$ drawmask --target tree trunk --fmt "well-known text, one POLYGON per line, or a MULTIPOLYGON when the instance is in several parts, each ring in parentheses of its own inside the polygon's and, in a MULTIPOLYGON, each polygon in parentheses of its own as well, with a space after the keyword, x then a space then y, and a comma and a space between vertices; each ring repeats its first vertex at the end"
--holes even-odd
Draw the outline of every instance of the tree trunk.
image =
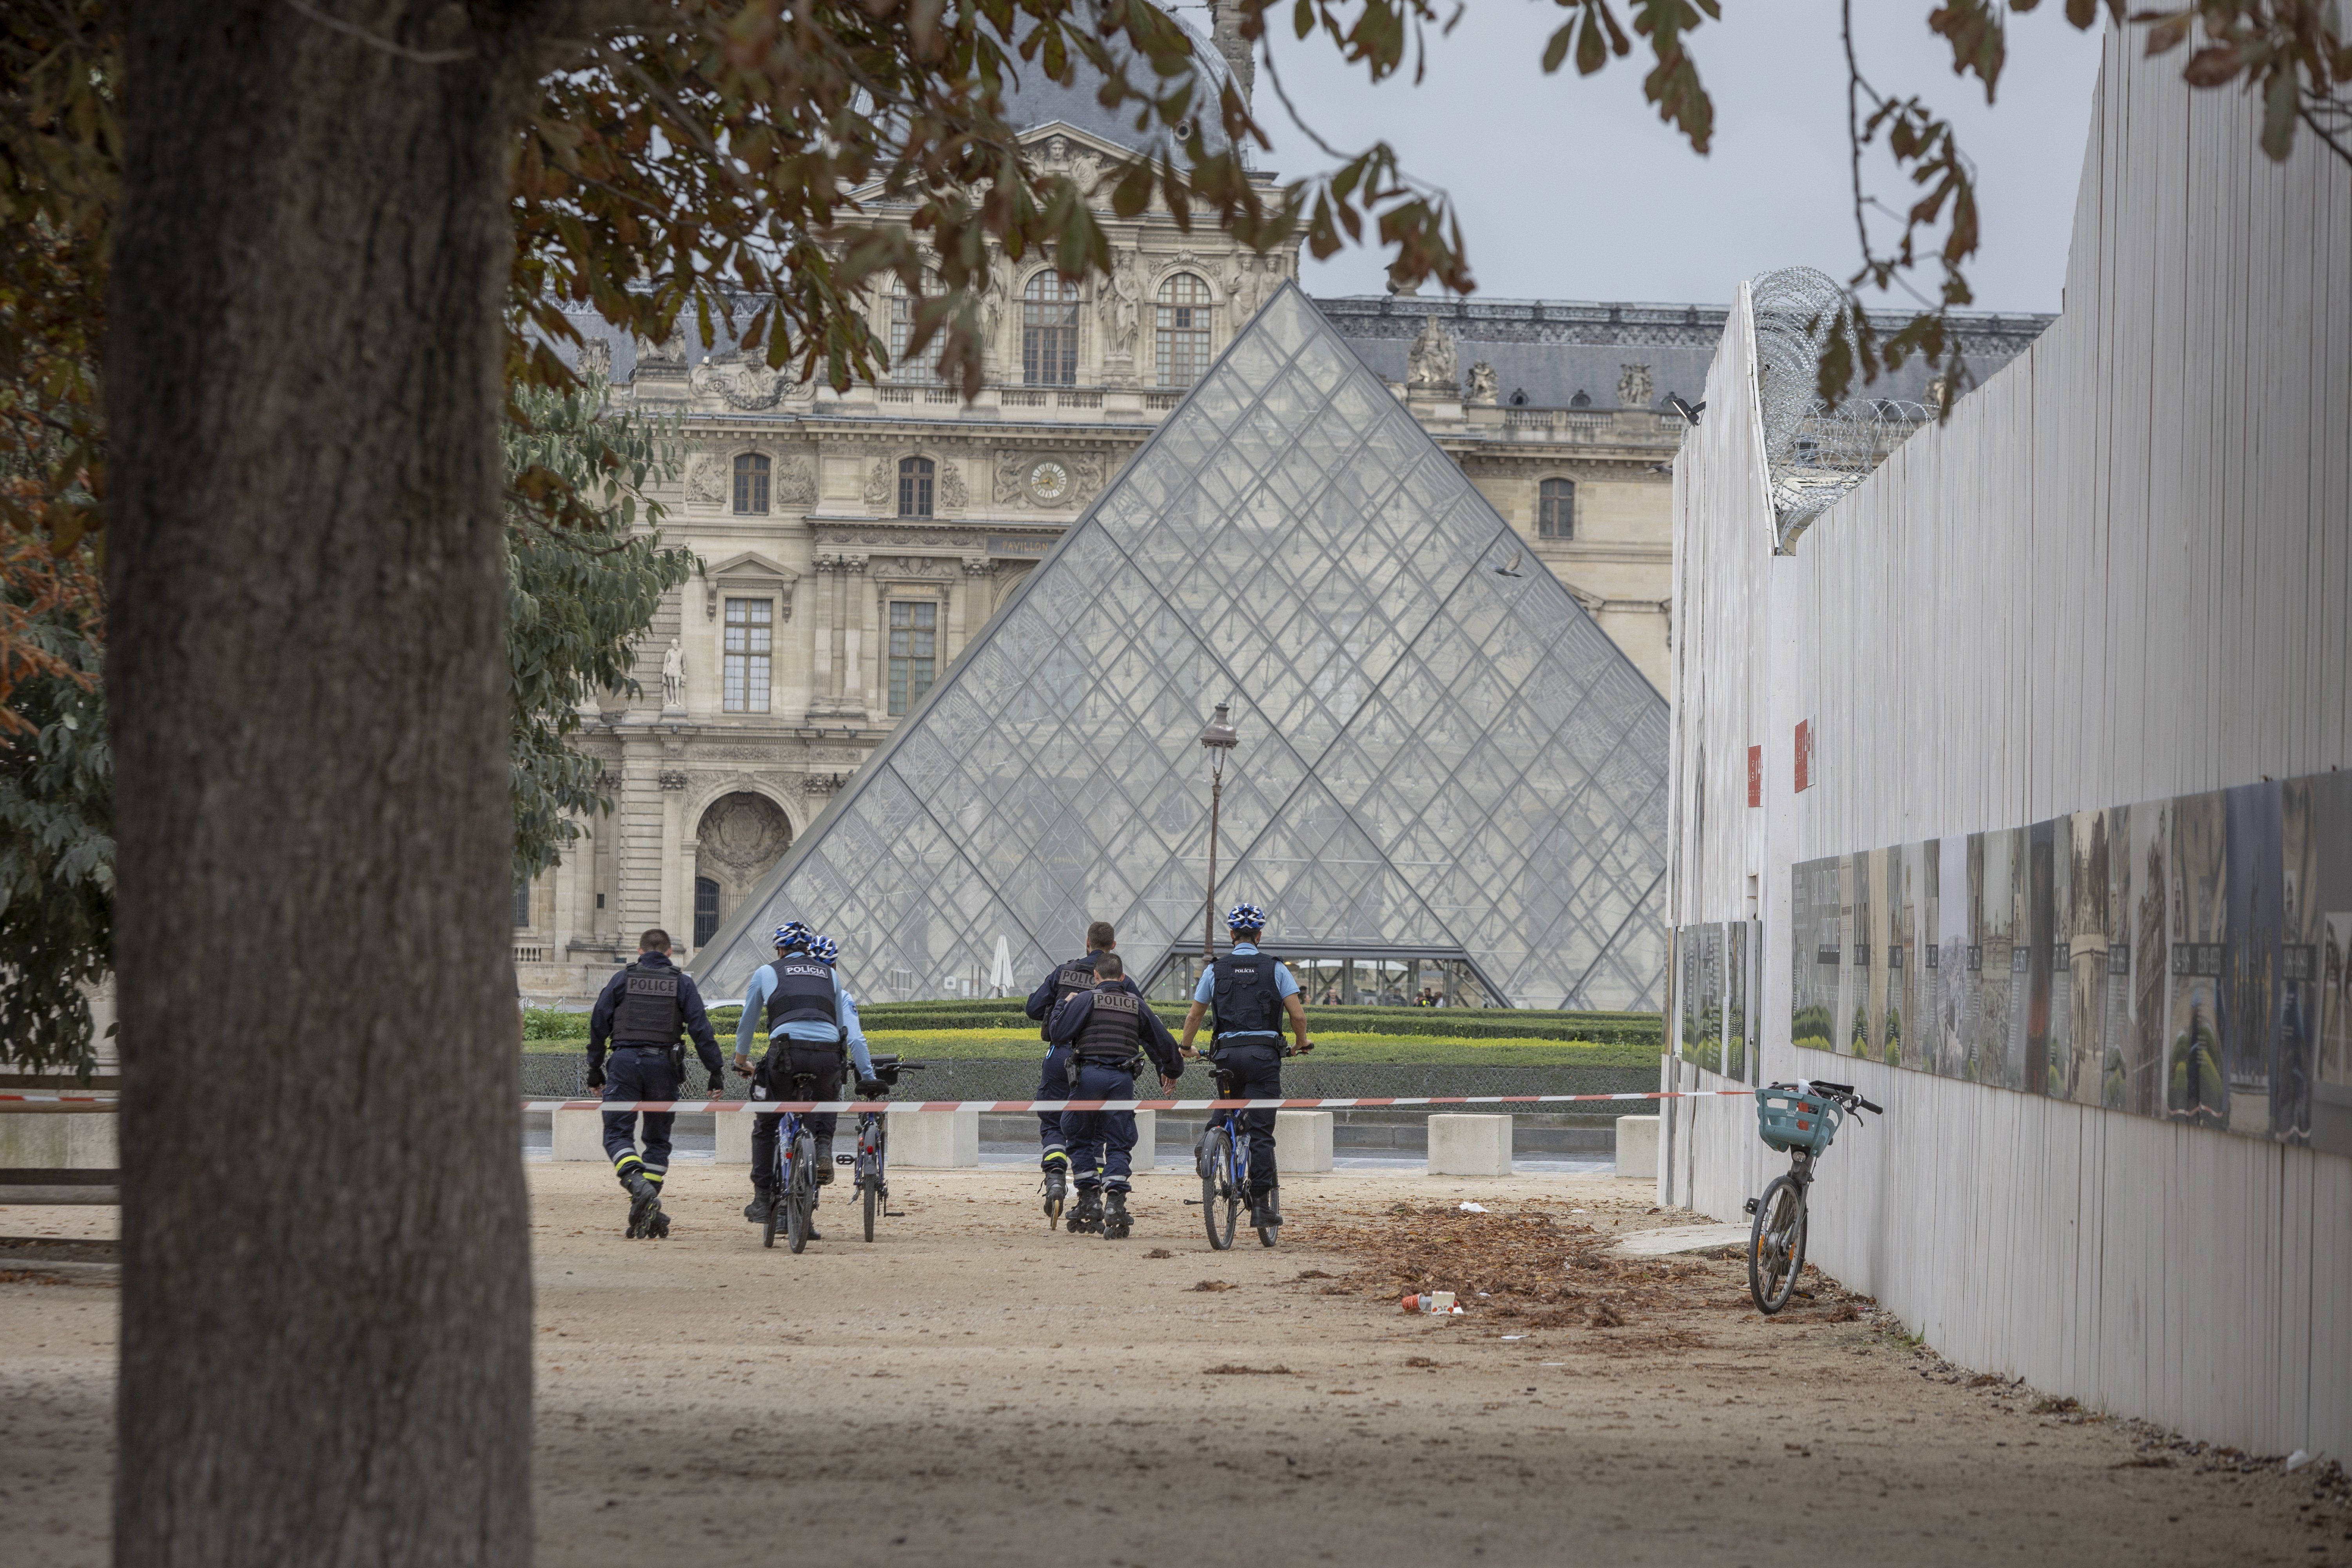
POLYGON ((118 763, 124 1268, 115 1558, 119 1564, 513 1564, 530 1559, 530 1350, 526 1202, 520 1160, 499 519, 500 311, 509 259, 503 153, 530 79, 520 39, 466 31, 457 5, 413 7, 456 28, 465 58, 438 62, 401 0, 180 0, 126 6, 126 166, 110 297, 110 688, 118 763), (331 8, 370 37, 320 20, 331 8))

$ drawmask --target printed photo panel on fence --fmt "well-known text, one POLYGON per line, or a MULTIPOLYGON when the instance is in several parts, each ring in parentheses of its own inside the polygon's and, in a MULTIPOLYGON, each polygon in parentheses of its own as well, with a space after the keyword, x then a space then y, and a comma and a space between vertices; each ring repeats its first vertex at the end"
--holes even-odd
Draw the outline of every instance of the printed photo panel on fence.
MULTIPOLYGON (((2043 822, 1815 859, 1792 867, 1790 1039, 1796 1047, 2221 1131, 2352 1154, 2352 775, 2339 773, 2070 814, 2043 822)), ((1717 959, 1707 994, 1721 996, 1725 963, 1717 959)))

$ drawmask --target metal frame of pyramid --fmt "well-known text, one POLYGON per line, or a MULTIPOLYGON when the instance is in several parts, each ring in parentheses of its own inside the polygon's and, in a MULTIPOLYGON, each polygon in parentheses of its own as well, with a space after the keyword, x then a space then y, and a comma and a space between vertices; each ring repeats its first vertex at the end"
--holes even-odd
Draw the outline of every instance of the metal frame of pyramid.
POLYGON ((1492 993, 1518 1005, 1656 1009, 1665 983, 1667 705, 1549 572, 1527 558, 1515 532, 1293 284, 1264 308, 697 958, 706 994, 731 996, 771 954, 766 931, 793 917, 835 937, 853 991, 870 1002, 946 996, 991 969, 999 936, 1024 977, 1075 948, 1088 919, 1110 919, 1139 976, 1200 945, 1210 783, 1198 733, 1216 701, 1230 701, 1242 739, 1226 769, 1216 901, 1265 905, 1274 952, 1465 957, 1492 993))

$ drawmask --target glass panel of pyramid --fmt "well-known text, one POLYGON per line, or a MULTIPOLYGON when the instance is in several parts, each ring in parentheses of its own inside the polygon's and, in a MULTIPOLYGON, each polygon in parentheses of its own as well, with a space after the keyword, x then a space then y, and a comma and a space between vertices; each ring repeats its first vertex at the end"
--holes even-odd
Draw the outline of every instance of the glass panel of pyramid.
POLYGON ((1212 787, 1199 731, 1222 700, 1242 736, 1223 775, 1215 906, 1248 900, 1269 910, 1267 949, 1279 953, 1459 959, 1517 1006, 1656 1009, 1663 995, 1667 705, 1295 286, 1271 300, 701 954, 695 967, 709 996, 738 996, 775 925, 796 918, 836 939, 854 994, 871 1002, 945 997, 985 984, 1002 940, 1023 993, 1099 918, 1111 920, 1138 979, 1201 943, 1212 787))

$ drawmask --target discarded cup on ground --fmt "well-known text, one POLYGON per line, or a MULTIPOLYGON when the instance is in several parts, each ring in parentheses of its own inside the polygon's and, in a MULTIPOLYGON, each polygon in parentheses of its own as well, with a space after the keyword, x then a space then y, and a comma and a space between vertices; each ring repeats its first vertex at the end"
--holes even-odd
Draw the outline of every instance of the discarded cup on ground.
POLYGON ((1464 1201, 1460 1205, 1460 1212, 1481 1214, 1489 1212, 1485 1205, 1472 1201, 1464 1201))
POLYGON ((1451 1290, 1404 1295, 1400 1301, 1402 1310, 1408 1312, 1419 1312, 1442 1315, 1461 1313, 1462 1310, 1455 1302, 1455 1293, 1451 1290))

